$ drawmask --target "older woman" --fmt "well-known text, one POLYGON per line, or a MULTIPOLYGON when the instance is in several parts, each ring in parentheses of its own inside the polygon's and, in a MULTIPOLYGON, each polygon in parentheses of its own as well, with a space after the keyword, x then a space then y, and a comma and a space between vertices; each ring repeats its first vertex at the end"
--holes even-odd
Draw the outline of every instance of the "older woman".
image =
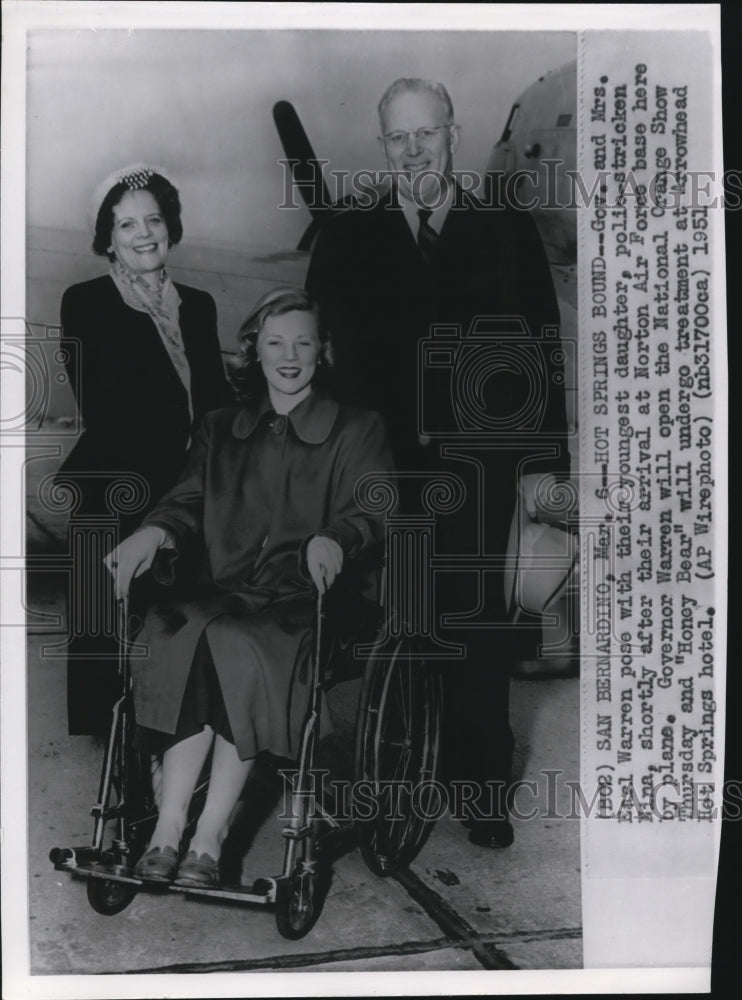
MULTIPOLYGON (((179 192, 161 169, 138 163, 115 172, 99 184, 93 197, 94 253, 108 257, 111 266, 107 275, 69 287, 62 298, 63 347, 76 342, 77 351, 69 351, 69 375, 84 425, 84 432, 58 473, 58 482, 73 481, 82 497, 76 515, 109 515, 109 488, 115 481, 131 484, 141 501, 119 517, 120 535, 127 536, 150 507, 175 483, 183 468, 192 429, 208 411, 226 405, 234 398, 226 380, 217 336, 215 303, 209 293, 171 282, 165 267, 169 249, 183 238, 179 192)), ((110 708, 118 687, 113 645, 103 638, 82 635, 71 641, 68 653, 68 713, 70 734, 105 733, 110 721, 110 708)), ((89 603, 97 596, 86 592, 74 598, 89 603)))
POLYGON ((321 593, 343 572, 343 590, 351 586, 362 555, 378 548, 383 540, 383 518, 360 509, 353 493, 362 474, 391 469, 382 421, 377 414, 338 405, 320 386, 326 367, 326 340, 313 301, 300 289, 280 289, 263 298, 241 329, 245 364, 239 380, 245 405, 211 414, 195 437, 186 470, 177 485, 148 516, 141 528, 108 557, 121 596, 133 578, 151 567, 159 550, 163 550, 153 568, 163 581, 168 579, 167 549, 183 556, 194 543, 201 548, 201 572, 175 600, 151 609, 138 640, 149 647, 149 657, 132 661, 139 744, 164 753, 162 803, 149 849, 136 868, 141 877, 208 886, 218 881, 218 859, 228 820, 255 757, 260 751, 296 758, 300 728, 307 709, 314 584, 321 593), (188 805, 202 766, 213 744, 214 752, 208 796, 186 856, 178 865, 188 805))

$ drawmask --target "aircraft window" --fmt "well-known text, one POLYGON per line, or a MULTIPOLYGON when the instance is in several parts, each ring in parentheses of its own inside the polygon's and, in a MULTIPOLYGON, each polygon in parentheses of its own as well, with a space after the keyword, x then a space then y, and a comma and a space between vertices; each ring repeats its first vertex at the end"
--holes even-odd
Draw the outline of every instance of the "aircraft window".
POLYGON ((509 139, 517 119, 520 106, 519 104, 515 104, 512 108, 500 141, 506 141, 509 139))
POLYGON ((571 122, 572 116, 571 114, 559 114, 556 125, 558 127, 565 127, 569 126, 571 122))

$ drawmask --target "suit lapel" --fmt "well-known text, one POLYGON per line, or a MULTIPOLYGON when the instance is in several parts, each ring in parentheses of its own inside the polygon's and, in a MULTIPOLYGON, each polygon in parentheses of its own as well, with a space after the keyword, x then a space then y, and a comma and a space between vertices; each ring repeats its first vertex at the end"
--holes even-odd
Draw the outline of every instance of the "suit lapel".
POLYGON ((381 253, 388 253, 389 247, 393 246, 398 260, 403 258, 422 262, 420 252, 415 238, 405 217, 404 212, 399 205, 393 192, 390 192, 382 201, 375 210, 377 219, 376 233, 381 253))

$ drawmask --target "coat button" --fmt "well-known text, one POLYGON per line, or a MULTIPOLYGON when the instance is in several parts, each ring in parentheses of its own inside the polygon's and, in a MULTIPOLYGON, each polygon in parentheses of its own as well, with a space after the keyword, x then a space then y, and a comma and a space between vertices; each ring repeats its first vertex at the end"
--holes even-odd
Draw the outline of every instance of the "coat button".
POLYGON ((279 435, 283 434, 285 429, 286 423, 286 419, 284 416, 278 415, 275 419, 273 423, 273 430, 274 434, 279 435))

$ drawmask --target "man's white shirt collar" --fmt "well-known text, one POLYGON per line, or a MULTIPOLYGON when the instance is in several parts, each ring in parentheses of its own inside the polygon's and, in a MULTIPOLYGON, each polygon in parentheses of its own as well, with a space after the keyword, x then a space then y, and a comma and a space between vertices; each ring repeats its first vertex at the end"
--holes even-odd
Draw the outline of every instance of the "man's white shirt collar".
MULTIPOLYGON (((410 199, 407 198, 398 190, 398 202, 404 213, 405 218, 413 234, 417 238, 420 221, 418 213, 420 206, 410 199)), ((440 206, 433 209, 428 223, 439 235, 453 200, 453 181, 448 186, 446 198, 440 206)))

